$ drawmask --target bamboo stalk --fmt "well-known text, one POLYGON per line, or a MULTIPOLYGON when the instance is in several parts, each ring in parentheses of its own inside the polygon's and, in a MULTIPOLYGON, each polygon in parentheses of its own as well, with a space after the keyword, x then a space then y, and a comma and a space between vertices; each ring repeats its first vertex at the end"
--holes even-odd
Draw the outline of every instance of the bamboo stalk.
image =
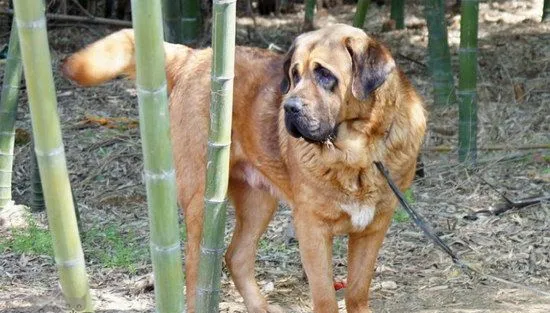
POLYGON ((202 21, 201 17, 200 4, 200 0, 181 0, 181 17, 183 29, 183 44, 193 46, 197 44, 201 31, 202 21))
POLYGON ((93 310, 86 273, 84 257, 78 232, 62 140, 53 79, 44 12, 44 5, 42 1, 30 0, 16 0, 14 4, 23 65, 25 75, 35 143, 35 150, 38 162, 42 181, 47 182, 43 186, 49 224, 53 243, 55 259, 59 275, 62 292, 69 306, 69 310, 89 312, 93 310))
POLYGON ((45 207, 45 203, 42 185, 40 177, 39 168, 37 158, 35 152, 34 145, 34 141, 32 144, 32 148, 30 152, 30 156, 31 160, 30 165, 31 176, 30 180, 31 188, 31 192, 30 207, 31 211, 36 212, 44 211, 45 207))
POLYGON ((162 0, 162 15, 164 35, 164 40, 168 42, 180 44, 183 43, 183 31, 182 10, 181 6, 182 2, 178 0, 162 0))
POLYGON ((210 122, 208 145, 208 156, 205 198, 205 206, 198 281, 197 288, 197 313, 217 312, 220 298, 220 284, 222 264, 222 255, 224 251, 224 236, 227 202, 227 194, 229 170, 229 160, 231 136, 235 43, 236 0, 214 0, 214 17, 212 38, 213 46, 210 122))
POLYGON ((395 25, 396 29, 402 29, 405 27, 404 18, 404 0, 392 0, 391 3, 391 9, 390 18, 395 21, 395 25))
POLYGON ((476 88, 477 80, 477 48, 478 26, 478 16, 479 4, 478 0, 462 0, 461 5, 461 29, 459 55, 459 70, 458 99, 459 104, 458 147, 459 160, 462 162, 466 161, 471 163, 475 163, 477 156, 477 92, 476 88))
POLYGON ((425 12, 429 35, 428 45, 429 57, 429 66, 433 83, 433 87, 434 105, 450 105, 456 102, 453 74, 452 73, 451 62, 444 8, 444 0, 425 0, 425 12))
POLYGON ((305 0, 305 6, 304 10, 305 10, 304 20, 304 24, 303 29, 306 31, 313 30, 314 28, 314 19, 316 3, 316 0, 305 0))
POLYGON ((19 41, 15 19, 12 24, 3 81, 2 88, 0 95, 0 211, 12 198, 12 184, 13 158, 15 135, 15 124, 18 98, 22 72, 19 41))
POLYGON ((175 174, 170 137, 167 89, 162 22, 162 16, 160 2, 147 0, 132 0, 132 18, 135 32, 136 62, 136 82, 138 94, 140 125, 144 163, 144 177, 146 185, 150 225, 150 247, 154 276, 154 281, 157 312, 183 312, 185 304, 183 293, 183 277, 177 203, 176 202, 176 191, 175 174))
POLYGON ((357 5, 356 12, 354 16, 353 25, 355 27, 359 28, 363 28, 367 11, 371 1, 369 0, 358 0, 357 5))
POLYGON ((550 0, 544 0, 543 8, 542 21, 550 21, 550 0))

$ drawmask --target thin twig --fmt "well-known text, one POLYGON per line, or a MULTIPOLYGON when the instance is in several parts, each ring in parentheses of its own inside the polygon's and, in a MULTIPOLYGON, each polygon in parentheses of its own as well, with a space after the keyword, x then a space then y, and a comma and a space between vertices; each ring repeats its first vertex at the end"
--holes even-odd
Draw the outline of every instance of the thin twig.
MULTIPOLYGON (((530 145, 518 145, 514 146, 496 145, 491 145, 483 147, 476 148, 480 151, 508 151, 529 150, 546 149, 550 149, 550 144, 534 144, 530 145)), ((422 149, 423 151, 428 152, 448 152, 455 151, 457 148, 449 146, 437 146, 435 147, 427 147, 422 149)))
POLYGON ((71 0, 80 10, 83 13, 90 18, 95 18, 95 16, 93 15, 76 0, 71 0))
POLYGON ((252 7, 251 0, 247 0, 247 13, 248 17, 252 19, 254 25, 253 30, 257 35, 260 39, 262 41, 267 45, 269 50, 275 50, 281 52, 286 52, 286 49, 284 49, 274 43, 267 40, 261 33, 258 29, 258 25, 257 22, 256 17, 252 9, 252 7))
POLYGON ((546 297, 550 297, 550 292, 526 285, 518 283, 499 277, 485 273, 481 270, 460 258, 431 228, 419 214, 409 204, 404 195, 395 184, 391 178, 389 173, 381 162, 375 162, 375 165, 386 179, 389 186, 405 210, 414 222, 432 242, 446 253, 452 259, 453 263, 466 273, 469 271, 477 274, 482 277, 503 283, 541 295, 546 297))
MULTIPOLYGON (((98 37, 102 37, 103 35, 90 26, 76 22, 75 23, 65 22, 61 21, 62 22, 58 23, 55 22, 48 25, 48 29, 59 28, 75 27, 84 28, 91 33, 98 37)), ((58 91, 67 90, 74 90, 74 89, 73 85, 69 87, 61 87, 57 88, 58 91)))
MULTIPOLYGON (((126 21, 111 19, 95 17, 92 18, 88 17, 68 15, 47 13, 45 17, 49 20, 70 21, 74 21, 86 23, 110 25, 124 27, 131 27, 132 25, 131 21, 126 21)), ((13 16, 14 13, 13 10, 0 10, 0 15, 6 15, 13 16)))
POLYGON ((421 66, 421 67, 426 68, 427 68, 427 65, 417 60, 407 56, 401 53, 397 53, 397 56, 404 59, 421 66))

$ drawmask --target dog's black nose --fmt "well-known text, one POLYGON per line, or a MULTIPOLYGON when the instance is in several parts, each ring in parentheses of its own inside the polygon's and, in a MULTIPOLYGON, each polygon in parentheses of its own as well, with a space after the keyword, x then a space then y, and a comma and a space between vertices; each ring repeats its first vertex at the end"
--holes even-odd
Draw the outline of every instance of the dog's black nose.
POLYGON ((290 113, 295 114, 300 113, 303 107, 302 101, 298 98, 289 98, 284 104, 284 108, 286 113, 290 113))

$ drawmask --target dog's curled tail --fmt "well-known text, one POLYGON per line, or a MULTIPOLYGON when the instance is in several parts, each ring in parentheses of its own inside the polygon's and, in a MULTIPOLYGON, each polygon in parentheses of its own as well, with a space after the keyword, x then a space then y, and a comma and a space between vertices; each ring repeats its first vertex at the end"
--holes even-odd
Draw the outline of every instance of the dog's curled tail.
POLYGON ((94 86, 122 75, 128 76, 131 78, 135 78, 134 35, 133 29, 123 29, 97 41, 89 45, 85 48, 73 54, 62 63, 61 68, 63 75, 82 86, 94 86))
MULTIPOLYGON (((64 76, 82 86, 92 86, 97 85, 120 76, 126 76, 135 80, 135 48, 134 31, 131 29, 124 29, 107 36, 91 44, 67 58, 61 65, 61 70, 64 76)), ((164 49, 165 47, 166 65, 174 61, 176 54, 177 46, 165 42, 164 49)))

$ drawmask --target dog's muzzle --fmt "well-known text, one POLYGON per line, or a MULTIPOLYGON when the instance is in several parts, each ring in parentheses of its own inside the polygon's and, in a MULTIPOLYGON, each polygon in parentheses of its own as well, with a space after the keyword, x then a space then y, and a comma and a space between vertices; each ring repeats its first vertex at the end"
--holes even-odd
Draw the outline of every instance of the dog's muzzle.
POLYGON ((289 134, 296 138, 302 138, 311 143, 321 143, 330 140, 334 133, 334 127, 327 123, 322 122, 309 116, 302 100, 296 97, 291 97, 285 101, 283 105, 285 112, 285 125, 289 134))

